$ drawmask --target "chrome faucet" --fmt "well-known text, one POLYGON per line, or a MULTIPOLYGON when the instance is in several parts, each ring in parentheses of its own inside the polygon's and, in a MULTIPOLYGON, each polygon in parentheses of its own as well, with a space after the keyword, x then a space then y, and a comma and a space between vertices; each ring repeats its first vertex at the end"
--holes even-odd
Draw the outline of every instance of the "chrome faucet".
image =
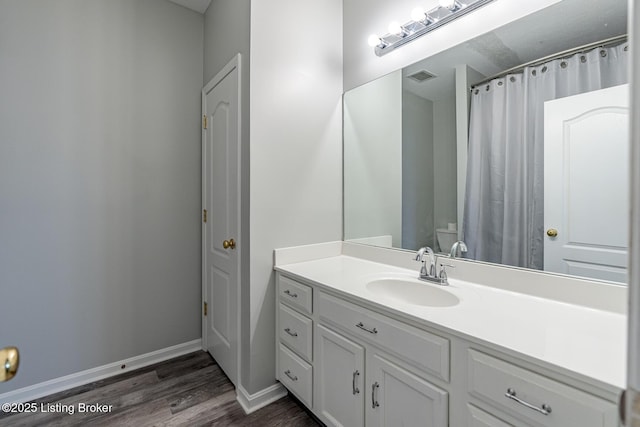
POLYGON ((451 247, 450 254, 450 258, 454 258, 458 256, 458 252, 462 253, 466 253, 468 249, 464 241, 460 240, 454 243, 451 247))
POLYGON ((430 247, 422 247, 416 252, 415 260, 421 262, 420 278, 423 279, 429 278, 433 278, 436 276, 435 272, 436 266, 435 255, 433 251, 430 247), (429 268, 427 269, 426 263, 424 259, 425 252, 429 255, 429 268))
POLYGON ((440 273, 436 275, 436 258, 433 250, 429 247, 423 247, 418 250, 414 259, 422 263, 419 276, 419 279, 441 285, 448 285, 447 276, 445 269, 447 267, 454 267, 446 264, 440 264, 440 273), (424 257, 427 253, 429 257, 429 267, 427 267, 424 257))

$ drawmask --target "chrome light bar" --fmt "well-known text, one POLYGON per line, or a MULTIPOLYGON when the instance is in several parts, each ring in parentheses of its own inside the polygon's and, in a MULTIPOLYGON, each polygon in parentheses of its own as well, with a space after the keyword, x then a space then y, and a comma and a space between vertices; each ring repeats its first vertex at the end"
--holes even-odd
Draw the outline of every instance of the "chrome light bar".
POLYGON ((403 25, 399 25, 393 21, 389 26, 389 32, 380 38, 375 34, 370 36, 368 41, 370 46, 374 47, 374 51, 377 56, 382 56, 432 31, 495 0, 440 0, 440 5, 426 12, 419 8, 414 9, 411 15, 412 19, 403 25))

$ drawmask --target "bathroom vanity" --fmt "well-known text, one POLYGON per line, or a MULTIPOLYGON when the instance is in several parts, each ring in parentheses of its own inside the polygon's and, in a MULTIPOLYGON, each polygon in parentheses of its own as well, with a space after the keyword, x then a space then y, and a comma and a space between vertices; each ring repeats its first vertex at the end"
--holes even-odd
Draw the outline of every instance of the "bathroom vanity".
POLYGON ((617 402, 625 383, 626 319, 623 293, 610 285, 556 276, 567 283, 556 291, 527 277, 527 272, 446 258, 452 265, 448 287, 417 281, 419 266, 409 252, 338 242, 326 244, 276 250, 275 267, 277 274, 276 328, 277 379, 327 425, 362 426, 514 426, 601 427, 618 425, 617 402))

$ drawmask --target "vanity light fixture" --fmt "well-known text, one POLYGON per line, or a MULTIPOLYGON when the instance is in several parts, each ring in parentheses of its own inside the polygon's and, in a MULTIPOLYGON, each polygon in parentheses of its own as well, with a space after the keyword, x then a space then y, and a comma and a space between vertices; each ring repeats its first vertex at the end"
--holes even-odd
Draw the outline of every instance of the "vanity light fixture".
POLYGON ((383 36, 379 36, 375 34, 370 35, 368 39, 369 46, 373 47, 374 51, 377 56, 382 56, 405 44, 458 18, 494 0, 439 0, 439 6, 425 12, 423 8, 415 8, 411 13, 411 20, 403 25, 395 21, 389 23, 388 33, 383 36))
POLYGON ((374 47, 381 45, 383 47, 387 45, 380 37, 374 34, 373 34, 369 36, 368 41, 369 46, 374 47))
POLYGON ((388 27, 389 34, 391 34, 397 37, 402 37, 406 36, 406 32, 402 27, 397 21, 391 21, 388 27))
POLYGON ((432 18, 426 13, 422 7, 418 7, 414 9, 413 9, 411 14, 411 18, 415 23, 419 23, 423 25, 427 25, 432 23, 434 22, 432 18))
POLYGON ((458 10, 462 7, 458 1, 454 0, 439 0, 439 3, 441 7, 446 8, 452 11, 458 10))

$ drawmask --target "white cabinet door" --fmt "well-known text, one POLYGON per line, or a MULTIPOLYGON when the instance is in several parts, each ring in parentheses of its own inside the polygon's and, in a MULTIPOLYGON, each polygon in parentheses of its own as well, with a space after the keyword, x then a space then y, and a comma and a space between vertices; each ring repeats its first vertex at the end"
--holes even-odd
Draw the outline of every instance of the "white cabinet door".
POLYGON ((366 401, 368 427, 387 426, 407 426, 444 427, 448 426, 448 393, 394 364, 377 354, 373 354, 368 362, 367 391, 368 395, 366 401))
POLYGON ((316 352, 314 357, 316 377, 314 381, 315 387, 316 409, 323 422, 331 426, 337 426, 356 427, 364 425, 364 348, 350 340, 316 323, 316 352))

